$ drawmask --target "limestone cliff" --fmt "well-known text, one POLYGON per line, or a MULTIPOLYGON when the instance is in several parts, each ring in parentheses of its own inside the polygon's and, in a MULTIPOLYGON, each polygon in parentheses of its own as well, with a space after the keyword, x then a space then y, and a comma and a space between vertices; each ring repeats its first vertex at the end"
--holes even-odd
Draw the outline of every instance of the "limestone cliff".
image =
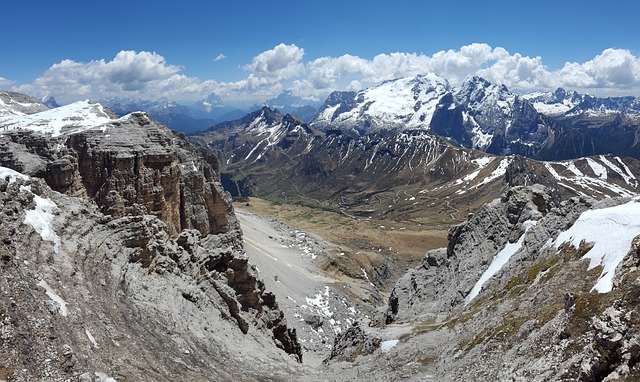
POLYGON ((36 179, 0 180, 0 241, 0 268, 4 277, 0 281, 0 379, 16 381, 47 380, 91 380, 102 375, 119 380, 212 380, 229 379, 238 372, 248 380, 258 380, 266 373, 279 380, 292 372, 294 363, 284 352, 292 353, 298 361, 301 353, 294 333, 288 329, 272 295, 266 292, 242 255, 237 231, 203 237, 195 230, 184 230, 175 238, 169 237, 167 224, 148 214, 115 218, 103 215, 94 204, 83 198, 66 196, 50 190, 44 183, 36 179))
POLYGON ((49 137, 37 132, 20 130, 8 132, 0 136, 0 147, 4 148, 0 158, 0 164, 32 176, 42 177, 54 190, 72 195, 86 195, 94 200, 103 213, 117 217, 135 214, 152 214, 168 224, 171 236, 176 236, 182 229, 196 229, 203 235, 226 232, 231 229, 236 229, 228 217, 231 207, 225 199, 219 181, 217 162, 214 157, 205 157, 192 147, 181 134, 173 132, 142 113, 135 113, 123 118, 114 120, 108 124, 55 138, 49 137))
POLYGON ((280 379, 292 372, 291 358, 300 363, 302 355, 295 330, 289 329, 273 294, 268 293, 244 254, 242 235, 229 199, 220 184, 216 157, 204 155, 190 145, 183 135, 171 131, 141 112, 85 128, 62 128, 60 135, 20 129, 5 131, 0 136, 0 222, 2 284, 0 380, 53 380, 105 378, 140 380, 201 380, 228 379, 240 371, 248 381, 264 378, 280 379))

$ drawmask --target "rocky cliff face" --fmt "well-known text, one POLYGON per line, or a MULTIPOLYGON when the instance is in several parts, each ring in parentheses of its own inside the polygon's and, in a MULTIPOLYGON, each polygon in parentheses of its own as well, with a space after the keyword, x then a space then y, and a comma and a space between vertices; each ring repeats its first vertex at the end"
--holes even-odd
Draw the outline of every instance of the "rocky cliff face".
POLYGON ((189 144, 184 136, 173 132, 149 118, 146 114, 139 113, 118 119, 100 128, 86 130, 54 139, 36 132, 19 130, 7 132, 0 137, 0 143, 5 149, 0 157, 0 165, 12 168, 29 175, 44 178, 53 190, 74 195, 85 195, 93 199, 105 214, 120 217, 133 214, 154 214, 167 223, 172 237, 184 229, 196 229, 203 235, 225 232, 230 229, 228 218, 230 207, 223 197, 223 191, 219 183, 216 159, 210 156, 208 161, 189 144))
POLYGON ((588 381, 613 380, 622 376, 633 379, 637 377, 638 337, 632 328, 639 320, 630 312, 635 305, 633 297, 637 292, 637 226, 621 223, 621 228, 612 230, 605 227, 625 221, 609 214, 636 216, 637 201, 607 199, 600 202, 586 198, 574 198, 561 202, 554 201, 547 188, 535 186, 513 188, 500 199, 486 205, 467 221, 449 230, 449 248, 429 252, 420 266, 408 272, 394 287, 386 315, 386 324, 429 322, 427 332, 450 338, 455 344, 437 362, 446 380, 458 380, 480 375, 490 380, 571 380, 588 381), (580 259, 593 258, 592 249, 597 252, 602 239, 577 229, 587 216, 606 216, 605 221, 587 231, 611 236, 616 230, 629 231, 622 248, 606 243, 606 253, 627 259, 611 266, 590 264, 580 259), (614 278, 611 289, 599 289, 607 275, 614 278), (567 245, 565 231, 572 232, 573 244, 567 245), (630 247, 627 241, 636 236, 630 247))
POLYGON ((450 229, 448 236, 449 247, 429 252, 420 266, 410 271, 398 281, 391 295, 386 322, 405 322, 423 314, 436 316, 464 302, 482 273, 485 264, 490 264, 495 254, 509 242, 516 242, 525 232, 525 222, 538 220, 548 213, 552 206, 549 191, 540 186, 513 189, 506 193, 503 198, 495 200, 485 205, 467 221, 450 229))
POLYGON ((280 379, 292 372, 291 362, 303 360, 295 330, 289 329, 273 294, 268 293, 244 254, 241 232, 229 199, 220 184, 216 157, 199 153, 182 135, 173 132, 142 113, 136 113, 91 127, 61 127, 59 136, 28 130, 11 130, 0 134, 0 209, 2 216, 0 266, 5 277, 2 283, 0 379, 19 380, 115 379, 168 380, 180 376, 190 380, 231 379, 236 372, 251 380, 267 377, 280 379))
POLYGON ((594 381, 637 380, 639 376, 640 336, 637 331, 640 319, 635 312, 639 290, 638 253, 640 238, 640 204, 637 199, 596 199, 576 197, 561 201, 554 198, 545 186, 512 187, 503 197, 487 204, 465 222, 449 230, 449 247, 429 252, 422 263, 399 280, 378 325, 353 331, 338 339, 325 373, 336 380, 349 380, 365 372, 384 376, 383 381, 397 379, 438 381, 483 380, 510 381, 594 381), (355 359, 359 370, 350 373, 339 369, 341 359, 355 359), (380 341, 380 352, 363 345, 380 341))
POLYGON ((174 238, 170 238, 168 225, 152 215, 125 216, 118 218, 103 215, 95 205, 86 199, 66 196, 50 190, 44 183, 36 179, 5 180, 0 178, 1 229, 0 266, 2 270, 1 295, 0 378, 10 380, 92 380, 106 376, 120 380, 172 380, 179 375, 191 380, 228 379, 240 372, 248 379, 256 379, 267 370, 280 377, 291 366, 284 352, 277 351, 274 343, 300 360, 300 350, 295 334, 288 329, 272 295, 266 292, 243 256, 239 231, 233 230, 223 234, 202 236, 195 230, 184 230, 174 238))

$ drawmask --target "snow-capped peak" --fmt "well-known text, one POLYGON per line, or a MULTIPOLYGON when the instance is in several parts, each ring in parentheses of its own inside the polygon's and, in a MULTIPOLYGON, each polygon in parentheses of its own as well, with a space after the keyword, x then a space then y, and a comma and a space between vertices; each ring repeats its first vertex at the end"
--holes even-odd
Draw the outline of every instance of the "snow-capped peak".
POLYGON ((326 126, 352 128, 359 130, 368 131, 383 129, 390 130, 398 130, 420 128, 428 128, 437 106, 443 96, 450 92, 450 86, 447 80, 431 73, 386 81, 367 89, 355 93, 346 93, 334 94, 330 98, 333 102, 326 102, 311 126, 322 128, 326 126))

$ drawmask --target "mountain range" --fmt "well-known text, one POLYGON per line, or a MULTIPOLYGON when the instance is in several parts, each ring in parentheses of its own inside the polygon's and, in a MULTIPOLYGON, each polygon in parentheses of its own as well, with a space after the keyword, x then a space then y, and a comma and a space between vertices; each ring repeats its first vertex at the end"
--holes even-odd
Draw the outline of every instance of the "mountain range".
MULTIPOLYGON (((227 106, 219 96, 213 93, 203 99, 190 104, 181 104, 175 101, 165 100, 149 101, 151 100, 111 98, 99 100, 100 103, 108 107, 119 115, 124 115, 138 111, 144 111, 159 121, 176 130, 184 133, 191 134, 203 131, 218 123, 241 118, 250 111, 260 109, 263 105, 278 109, 285 113, 292 113, 304 119, 311 119, 315 114, 319 104, 293 95, 290 91, 285 91, 276 97, 268 100, 262 105, 257 104, 249 107, 235 107, 227 106)), ((48 100, 53 100, 54 104, 42 101, 51 108, 59 106, 51 96, 48 100)))
POLYGON ((633 158, 605 155, 600 155, 562 161, 541 162, 521 156, 497 156, 477 150, 460 147, 426 129, 403 130, 393 133, 376 132, 355 136, 336 130, 320 131, 291 115, 284 115, 266 107, 237 121, 222 124, 202 135, 191 137, 192 142, 209 150, 220 159, 223 185, 236 197, 254 195, 271 198, 293 200, 322 200, 338 208, 347 208, 350 213, 372 216, 412 217, 423 214, 425 205, 437 205, 440 211, 455 212, 459 218, 472 211, 477 202, 486 202, 498 196, 508 187, 537 183, 554 187, 560 199, 573 195, 592 196, 634 196, 638 186, 637 178, 640 162, 633 158), (411 196, 398 198, 398 194, 411 196))
POLYGON ((318 114, 309 124, 321 130, 337 128, 356 135, 382 131, 391 132, 417 128, 431 131, 462 147, 471 148, 498 155, 516 154, 539 159, 554 160, 576 158, 589 155, 612 154, 639 157, 637 134, 640 119, 639 102, 635 97, 599 98, 558 89, 553 93, 540 93, 529 95, 519 95, 511 92, 503 85, 492 84, 478 76, 468 78, 458 87, 453 87, 443 78, 430 74, 388 81, 359 92, 337 92, 330 95, 318 114))
MULTIPOLYGON (((83 101, 54 108, 26 95, 0 91, 0 266, 5 277, 0 280, 0 379, 15 380, 299 380, 413 380, 442 381, 469 380, 596 381, 640 377, 640 319, 635 311, 640 293, 640 207, 640 161, 634 157, 637 113, 632 98, 599 100, 564 91, 525 97, 474 76, 457 89, 433 74, 386 82, 361 92, 334 93, 310 122, 267 106, 189 137, 171 130, 143 111, 121 115, 102 104, 83 101), (400 268, 391 248, 374 248, 352 227, 351 238, 361 249, 337 247, 270 219, 263 225, 251 224, 255 216, 235 213, 228 191, 238 197, 257 194, 278 203, 301 204, 345 218, 347 226, 361 227, 360 222, 390 222, 394 227, 375 226, 378 235, 413 224, 421 236, 427 229, 448 230, 445 247, 431 250, 408 268, 400 268)), ((201 106, 214 108, 215 96, 201 106)))
MULTIPOLYGON (((285 114, 294 115, 320 131, 335 130, 354 136, 375 132, 386 134, 408 129, 423 129, 431 131, 459 146, 475 149, 498 155, 516 154, 543 160, 558 160, 605 154, 622 155, 640 158, 637 127, 640 123, 640 102, 635 96, 600 98, 559 88, 553 92, 534 93, 520 95, 512 92, 503 85, 493 84, 477 76, 467 78, 460 86, 453 86, 445 79, 431 73, 413 77, 390 80, 357 92, 334 92, 321 104, 296 96, 290 91, 285 91, 276 97, 244 109, 228 107, 216 93, 190 105, 184 105, 168 100, 151 101, 113 98, 100 101, 120 116, 136 111, 144 111, 171 128, 189 134, 195 134, 215 127, 217 123, 233 121, 265 106, 285 114)), ((50 107, 58 106, 53 97, 49 97, 50 107)))

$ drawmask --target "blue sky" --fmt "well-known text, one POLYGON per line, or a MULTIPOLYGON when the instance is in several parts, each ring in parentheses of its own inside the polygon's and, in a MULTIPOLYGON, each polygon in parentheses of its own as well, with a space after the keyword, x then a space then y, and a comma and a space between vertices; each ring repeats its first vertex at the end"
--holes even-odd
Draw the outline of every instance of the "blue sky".
POLYGON ((321 99, 331 91, 366 87, 384 79, 433 71, 457 84, 470 74, 480 74, 494 82, 502 82, 515 91, 549 90, 561 86, 600 95, 640 94, 640 36, 637 17, 640 12, 640 1, 550 1, 369 1, 184 1, 3 0, 1 16, 4 36, 0 51, 0 88, 18 90, 37 96, 51 94, 63 102, 107 96, 196 100, 214 91, 229 102, 266 100, 286 88, 303 97, 321 99))

